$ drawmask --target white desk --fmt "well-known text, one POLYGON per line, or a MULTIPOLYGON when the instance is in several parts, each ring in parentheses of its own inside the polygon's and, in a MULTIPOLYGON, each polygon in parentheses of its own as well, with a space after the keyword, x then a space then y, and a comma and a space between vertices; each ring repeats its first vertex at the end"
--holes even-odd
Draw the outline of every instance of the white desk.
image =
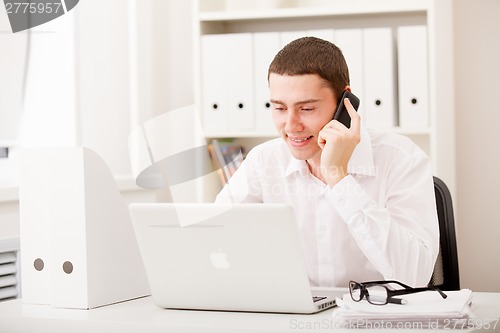
MULTIPOLYGON (((257 332, 325 332, 336 328, 331 319, 332 312, 336 309, 330 309, 314 315, 301 315, 197 311, 167 310, 156 307, 150 297, 143 298, 90 310, 57 309, 46 306, 23 304, 20 299, 0 303, 0 332, 5 333, 30 332, 45 333, 70 332, 74 333, 85 332, 115 332, 119 333, 136 332, 212 332, 216 333, 257 332)), ((500 317, 500 293, 473 293, 473 312, 477 320, 492 320, 500 317)), ((435 330, 430 329, 422 331, 427 333, 436 332, 449 332, 450 330, 435 330)), ((496 330, 490 329, 484 332, 500 332, 500 321, 496 326, 496 330)), ((462 333, 474 331, 469 329, 456 331, 462 333)), ((352 330, 344 329, 337 331, 352 332, 352 330)), ((368 332, 371 330, 362 330, 368 332)))

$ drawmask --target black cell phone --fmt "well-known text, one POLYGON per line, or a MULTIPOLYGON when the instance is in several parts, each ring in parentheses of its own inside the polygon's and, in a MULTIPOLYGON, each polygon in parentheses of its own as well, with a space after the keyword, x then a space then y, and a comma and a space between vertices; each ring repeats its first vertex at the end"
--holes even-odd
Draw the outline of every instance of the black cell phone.
POLYGON ((338 102, 337 109, 334 115, 333 119, 337 120, 343 124, 348 128, 350 128, 351 119, 346 108, 344 104, 344 98, 348 98, 356 111, 358 110, 360 103, 360 102, 359 98, 354 95, 354 94, 347 90, 345 90, 338 102))

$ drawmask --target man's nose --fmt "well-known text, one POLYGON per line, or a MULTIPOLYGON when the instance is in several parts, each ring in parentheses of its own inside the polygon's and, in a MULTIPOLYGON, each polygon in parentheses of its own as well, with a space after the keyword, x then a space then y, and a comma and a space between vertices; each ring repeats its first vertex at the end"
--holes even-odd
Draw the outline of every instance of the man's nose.
POLYGON ((295 112, 289 112, 287 117, 286 122, 285 130, 288 132, 299 132, 303 130, 303 126, 299 115, 295 112))

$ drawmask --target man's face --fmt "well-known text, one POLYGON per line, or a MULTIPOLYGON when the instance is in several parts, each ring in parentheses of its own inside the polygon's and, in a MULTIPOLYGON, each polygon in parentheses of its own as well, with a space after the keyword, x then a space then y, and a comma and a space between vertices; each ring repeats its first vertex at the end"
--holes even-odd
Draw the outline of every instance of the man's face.
POLYGON ((321 155, 321 150, 317 143, 319 131, 332 119, 336 106, 336 99, 332 90, 326 85, 325 81, 315 74, 299 75, 291 76, 272 73, 269 78, 270 95, 273 108, 272 113, 275 126, 281 136, 287 144, 293 157, 300 160, 309 160, 315 158, 319 159, 321 155))

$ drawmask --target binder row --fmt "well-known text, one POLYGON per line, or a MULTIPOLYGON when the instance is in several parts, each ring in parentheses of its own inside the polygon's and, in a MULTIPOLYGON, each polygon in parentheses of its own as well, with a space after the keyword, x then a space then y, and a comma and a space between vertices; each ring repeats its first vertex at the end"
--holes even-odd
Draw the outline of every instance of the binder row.
POLYGON ((254 131, 263 135, 274 134, 269 97, 267 77, 268 67, 278 51, 292 40, 305 36, 314 36, 334 42, 343 52, 349 67, 352 91, 361 99, 360 113, 366 127, 382 129, 390 129, 398 126, 403 129, 427 130, 429 126, 429 116, 427 34, 426 25, 413 26, 388 27, 355 29, 327 29, 302 31, 210 34, 201 36, 201 68, 202 108, 204 129, 206 133, 231 134, 254 131))

